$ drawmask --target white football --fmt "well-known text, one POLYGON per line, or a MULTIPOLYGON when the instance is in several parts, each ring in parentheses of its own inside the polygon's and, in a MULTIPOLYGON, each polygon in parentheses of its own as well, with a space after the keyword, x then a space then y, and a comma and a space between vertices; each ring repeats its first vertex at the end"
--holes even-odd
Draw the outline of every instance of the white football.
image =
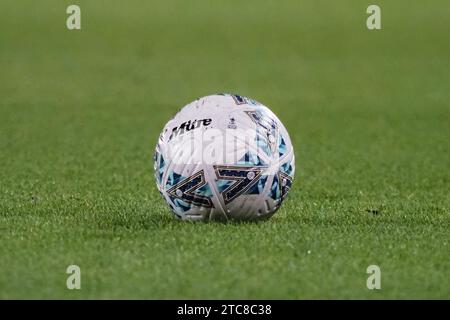
POLYGON ((175 215, 184 220, 254 220, 267 218, 273 215, 280 206, 291 188, 295 169, 293 148, 287 131, 279 119, 265 106, 254 100, 239 95, 223 94, 215 94, 198 99, 182 108, 166 125, 159 137, 154 156, 155 177, 159 191, 175 215))

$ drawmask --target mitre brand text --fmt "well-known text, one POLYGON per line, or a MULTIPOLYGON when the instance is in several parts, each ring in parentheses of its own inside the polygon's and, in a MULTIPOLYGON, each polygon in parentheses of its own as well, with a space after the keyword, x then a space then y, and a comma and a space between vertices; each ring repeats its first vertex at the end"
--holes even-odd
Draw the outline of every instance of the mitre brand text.
POLYGON ((212 119, 202 119, 198 120, 197 119, 193 120, 189 120, 183 123, 177 127, 172 128, 172 133, 169 139, 171 139, 188 131, 199 128, 201 126, 207 126, 212 123, 212 119))

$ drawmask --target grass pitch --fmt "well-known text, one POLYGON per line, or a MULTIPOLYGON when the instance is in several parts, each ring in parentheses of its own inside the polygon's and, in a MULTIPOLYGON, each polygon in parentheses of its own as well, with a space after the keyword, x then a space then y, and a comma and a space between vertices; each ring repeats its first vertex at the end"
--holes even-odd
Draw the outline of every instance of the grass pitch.
POLYGON ((82 31, 68 31, 65 26, 67 1, 0 1, 0 299, 10 298, 150 298, 284 298, 289 299, 346 298, 450 298, 449 133, 450 70, 449 1, 377 1, 382 11, 382 31, 368 31, 365 24, 368 2, 360 1, 77 1, 82 11, 82 31), (157 193, 152 171, 152 154, 160 129, 179 108, 198 97, 217 92, 233 92, 254 98, 269 106, 280 117, 290 133, 295 148, 297 171, 292 191, 277 214, 269 221, 258 223, 187 223, 176 220, 157 193), (81 267, 81 290, 67 290, 65 268, 73 263, 81 267), (368 290, 366 268, 373 263, 381 267, 382 290, 368 290))

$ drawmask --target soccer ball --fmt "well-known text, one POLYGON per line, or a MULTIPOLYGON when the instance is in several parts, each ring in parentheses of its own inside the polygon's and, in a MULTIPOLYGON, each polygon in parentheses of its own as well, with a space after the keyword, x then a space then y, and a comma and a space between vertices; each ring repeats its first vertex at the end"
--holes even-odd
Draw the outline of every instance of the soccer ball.
POLYGON ((158 189, 175 215, 184 220, 255 220, 267 218, 273 215, 280 206, 291 188, 295 169, 293 149, 289 135, 282 123, 267 107, 252 99, 237 95, 227 94, 217 94, 200 98, 182 108, 166 125, 159 137, 154 156, 155 177, 158 189))

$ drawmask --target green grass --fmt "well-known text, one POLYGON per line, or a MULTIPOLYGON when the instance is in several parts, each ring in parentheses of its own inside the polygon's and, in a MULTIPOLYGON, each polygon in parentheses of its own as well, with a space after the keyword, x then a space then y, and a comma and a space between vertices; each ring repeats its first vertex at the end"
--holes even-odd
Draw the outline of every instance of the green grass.
POLYGON ((77 1, 82 11, 82 31, 67 31, 65 9, 73 1, 0 1, 0 299, 13 298, 235 298, 338 299, 450 298, 449 138, 450 134, 450 43, 448 39, 450 6, 448 1, 376 1, 382 8, 382 31, 367 31, 365 23, 368 1, 126 1, 77 1), (236 92, 256 99, 271 107, 288 128, 295 147, 297 171, 292 192, 276 215, 268 221, 259 223, 185 223, 175 219, 157 192, 152 170, 152 154, 160 129, 179 108, 198 97, 217 92, 236 92), (366 268, 373 263, 382 267, 382 290, 369 291, 366 287, 366 268), (72 263, 81 266, 82 290, 66 289, 66 267, 72 263), (380 210, 376 215, 366 210, 380 210))

